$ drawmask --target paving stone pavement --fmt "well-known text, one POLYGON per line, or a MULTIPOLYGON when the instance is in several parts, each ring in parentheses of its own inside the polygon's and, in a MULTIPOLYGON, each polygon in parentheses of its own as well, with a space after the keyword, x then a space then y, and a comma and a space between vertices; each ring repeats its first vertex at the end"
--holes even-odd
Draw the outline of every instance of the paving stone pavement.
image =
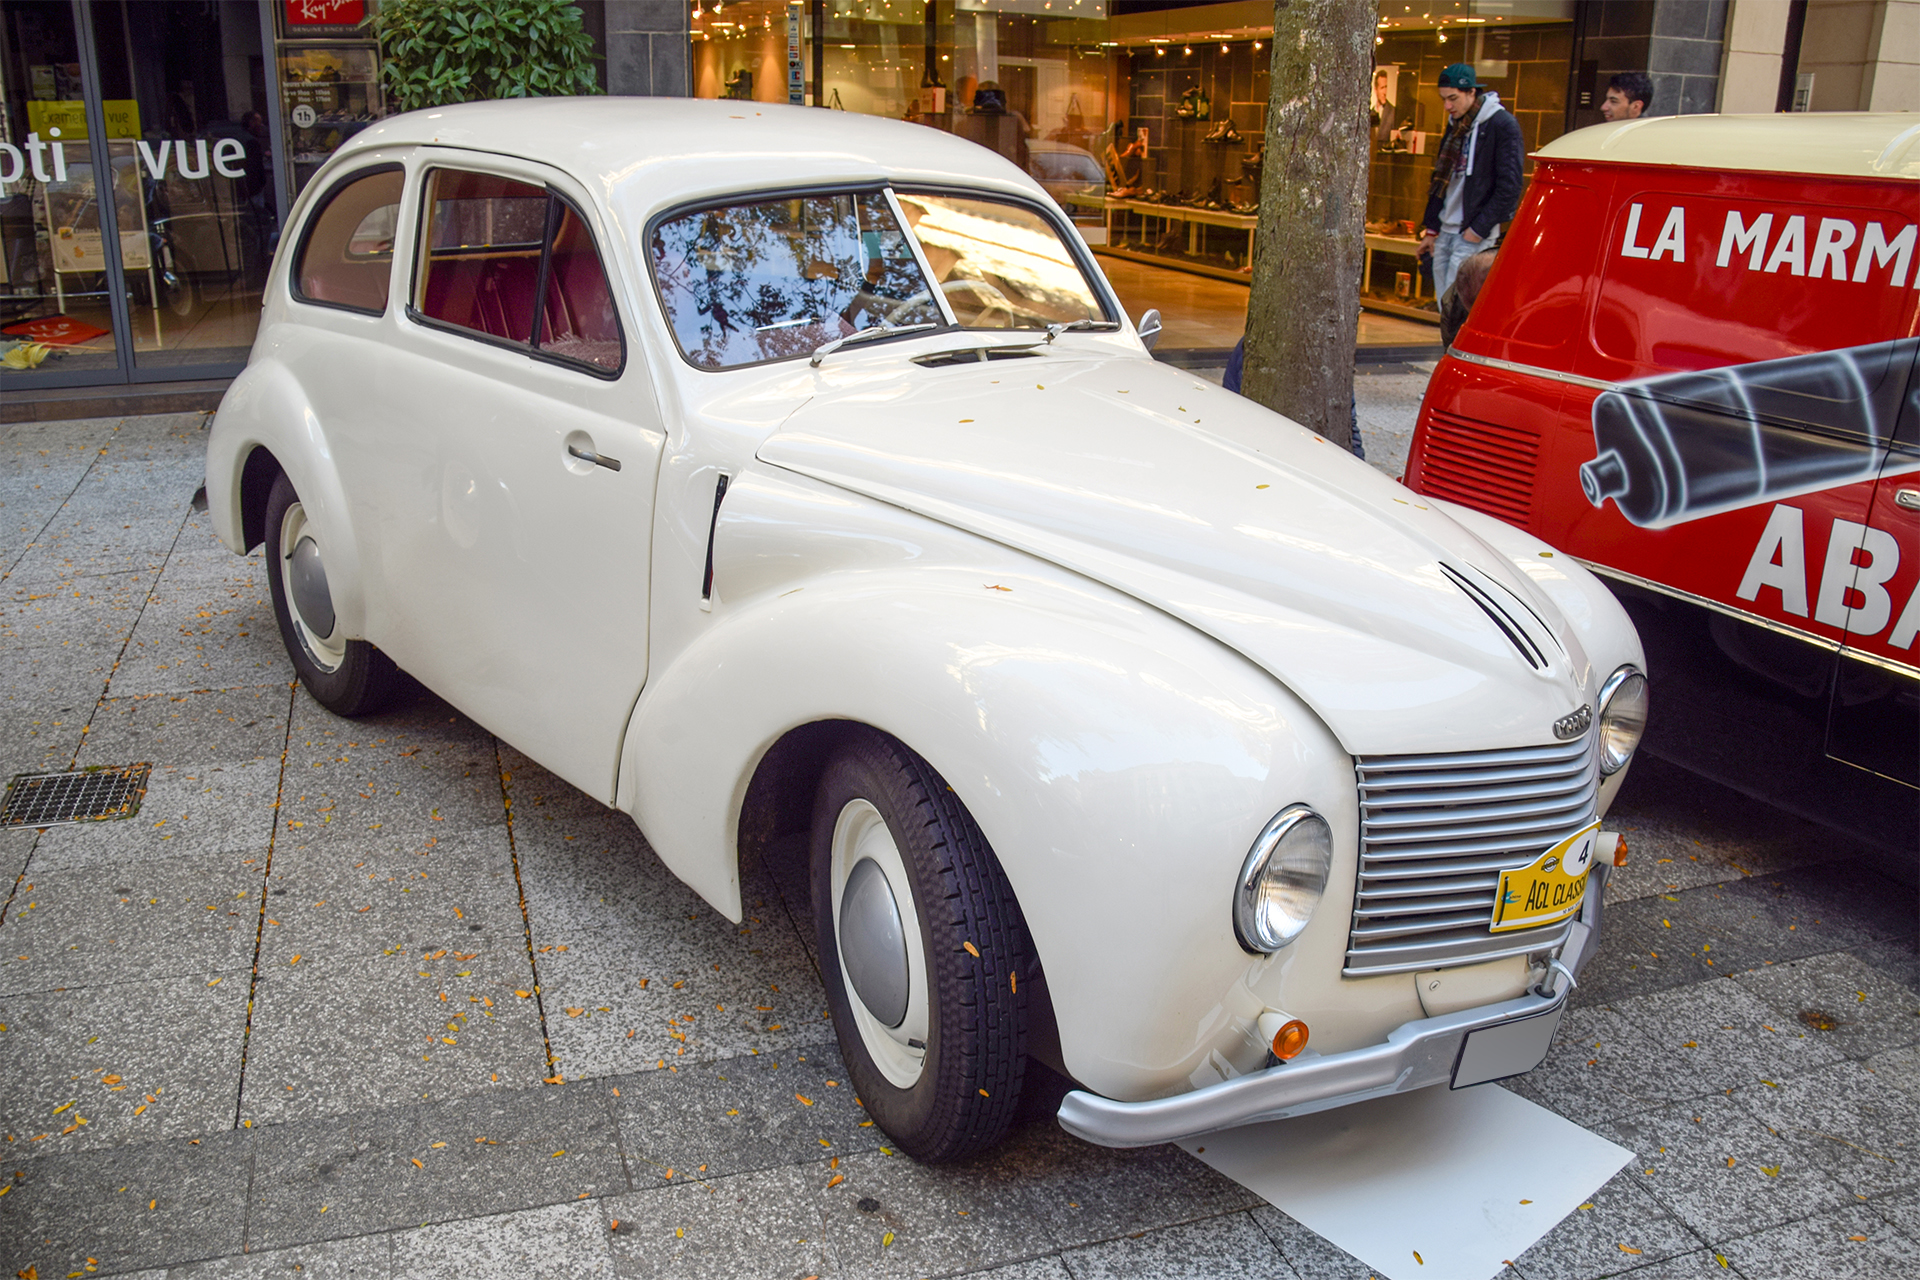
MULTIPOLYGON (((204 418, 173 416, 0 427, 0 773, 149 760, 155 772, 143 810, 128 822, 0 833, 0 1275, 188 1277, 990 1276, 1002 1280, 1151 1276, 1360 1280, 1368 1268, 1173 1147, 1113 1152, 1076 1141, 1052 1124, 1044 1095, 1004 1147, 963 1167, 925 1168, 892 1153, 851 1097, 825 1016, 804 894, 780 858, 743 869, 748 918, 734 926, 667 874, 630 821, 569 787, 422 689, 380 716, 334 719, 294 688, 267 602, 262 564, 224 552, 188 501, 200 481, 204 418)), ((1524 1280, 1920 1275, 1920 984, 1912 877, 1797 821, 1647 760, 1637 762, 1610 823, 1628 832, 1633 861, 1608 884, 1608 932, 1547 1062, 1512 1089, 1635 1150, 1634 1161, 1503 1273, 1524 1280)), ((1380 378, 1367 422, 1408 418, 1409 387, 1380 378)))

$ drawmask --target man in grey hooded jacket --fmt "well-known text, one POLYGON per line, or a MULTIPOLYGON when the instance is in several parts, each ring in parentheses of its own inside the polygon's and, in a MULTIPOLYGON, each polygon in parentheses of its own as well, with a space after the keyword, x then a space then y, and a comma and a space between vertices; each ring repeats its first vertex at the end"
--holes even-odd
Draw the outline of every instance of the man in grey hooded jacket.
POLYGON ((1497 94, 1478 87, 1472 66, 1456 62, 1439 74, 1439 94, 1450 121, 1437 153, 1423 223, 1421 251, 1432 254, 1435 294, 1444 295, 1461 260, 1496 247, 1503 226, 1513 217, 1521 194, 1524 145, 1517 121, 1501 105, 1497 94))

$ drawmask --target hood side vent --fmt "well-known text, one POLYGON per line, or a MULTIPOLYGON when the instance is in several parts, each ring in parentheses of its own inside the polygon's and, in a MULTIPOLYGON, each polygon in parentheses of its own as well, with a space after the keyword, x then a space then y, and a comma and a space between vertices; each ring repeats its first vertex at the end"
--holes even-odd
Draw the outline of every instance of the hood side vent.
POLYGON ((979 363, 1000 360, 1033 358, 1039 356, 1041 352, 1020 348, 970 347, 928 354, 914 358, 913 363, 923 367, 936 368, 979 363))
POLYGON ((1548 659, 1523 625, 1495 600, 1491 593, 1448 564, 1441 562, 1439 568, 1465 595, 1483 610, 1494 624, 1508 639, 1531 669, 1538 671, 1548 667, 1548 659))

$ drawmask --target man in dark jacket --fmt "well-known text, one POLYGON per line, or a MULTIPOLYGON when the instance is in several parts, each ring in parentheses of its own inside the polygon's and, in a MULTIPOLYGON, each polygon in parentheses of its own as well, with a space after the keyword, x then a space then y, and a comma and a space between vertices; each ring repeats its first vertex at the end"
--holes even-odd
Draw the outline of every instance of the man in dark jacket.
POLYGON ((1440 72, 1439 93, 1450 122, 1437 152, 1423 223, 1421 252, 1432 254, 1435 294, 1445 295, 1459 263, 1469 256, 1495 248, 1503 225, 1513 217, 1521 194, 1524 145, 1517 122, 1501 105, 1497 94, 1478 87, 1472 66, 1456 62, 1440 72))

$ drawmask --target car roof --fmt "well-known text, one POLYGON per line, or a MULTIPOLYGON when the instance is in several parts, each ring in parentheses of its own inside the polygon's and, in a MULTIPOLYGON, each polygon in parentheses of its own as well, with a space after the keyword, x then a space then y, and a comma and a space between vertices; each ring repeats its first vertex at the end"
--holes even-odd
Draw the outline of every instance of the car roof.
POLYGON ((999 155, 979 145, 927 126, 840 111, 740 101, 606 96, 488 101, 429 108, 383 119, 356 135, 337 152, 336 166, 367 150, 433 144, 532 159, 560 168, 628 214, 646 216, 654 210, 724 193, 880 181, 991 186, 1044 196, 1037 183, 999 155))
POLYGON ((1822 113, 1753 115, 1692 115, 1657 117, 1592 126, 1563 135, 1534 153, 1541 159, 1870 178, 1920 180, 1920 120, 1911 113, 1822 113))

